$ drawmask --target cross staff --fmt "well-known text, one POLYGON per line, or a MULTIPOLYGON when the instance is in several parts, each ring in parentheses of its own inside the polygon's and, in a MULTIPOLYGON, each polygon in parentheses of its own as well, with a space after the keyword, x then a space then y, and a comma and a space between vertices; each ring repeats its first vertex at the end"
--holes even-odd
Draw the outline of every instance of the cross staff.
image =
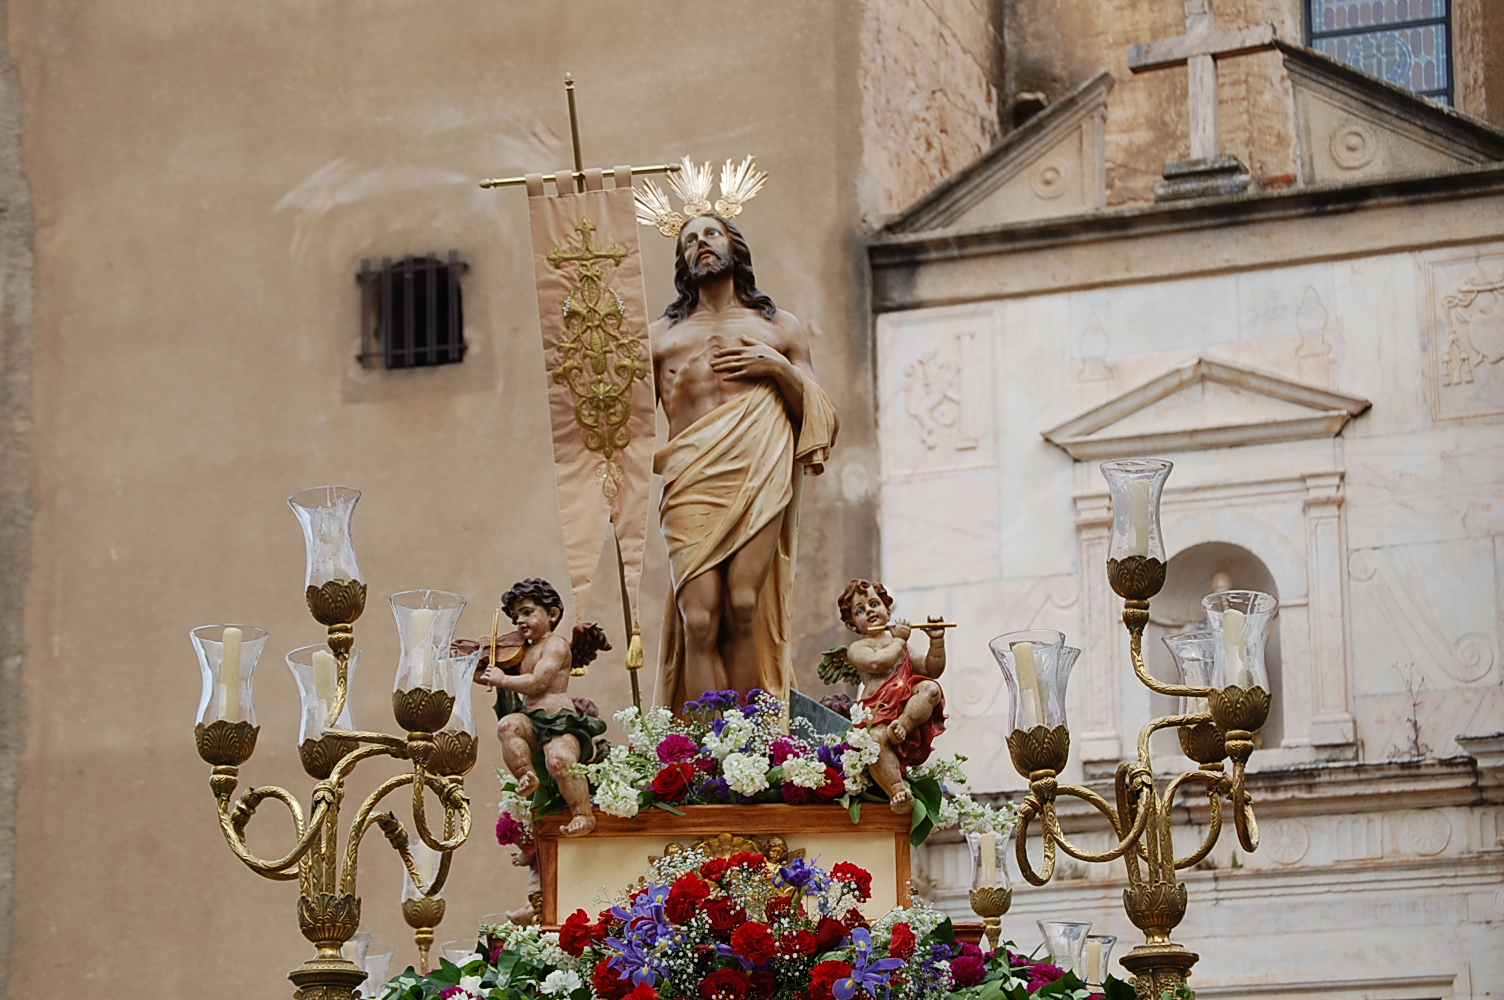
MULTIPOLYGON (((572 175, 578 188, 584 177, 584 172, 575 99, 574 82, 570 73, 565 74, 565 86, 569 112, 574 164, 572 175)), ((657 164, 631 168, 633 175, 676 172, 682 168, 679 164, 657 164)), ((526 181, 525 176, 524 177, 493 178, 480 181, 479 186, 486 189, 505 186, 523 185, 526 181)), ((553 174, 543 174, 542 181, 557 183, 557 176, 553 174)), ((602 169, 602 177, 615 177, 615 168, 602 169)))
POLYGON ((1191 159, 1218 157, 1220 151, 1216 59, 1268 50, 1274 47, 1275 34, 1273 24, 1267 24, 1231 29, 1217 27, 1208 0, 1185 0, 1186 32, 1180 36, 1129 46, 1128 66, 1134 74, 1187 64, 1189 75, 1189 106, 1191 159))

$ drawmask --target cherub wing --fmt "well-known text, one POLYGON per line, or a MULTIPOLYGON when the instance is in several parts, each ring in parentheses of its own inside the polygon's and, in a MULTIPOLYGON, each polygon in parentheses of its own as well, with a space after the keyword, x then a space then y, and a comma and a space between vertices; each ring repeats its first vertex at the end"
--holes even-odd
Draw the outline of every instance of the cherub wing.
POLYGON ((817 670, 819 678, 826 684, 841 684, 860 685, 862 678, 847 656, 847 647, 839 646, 825 651, 817 670))

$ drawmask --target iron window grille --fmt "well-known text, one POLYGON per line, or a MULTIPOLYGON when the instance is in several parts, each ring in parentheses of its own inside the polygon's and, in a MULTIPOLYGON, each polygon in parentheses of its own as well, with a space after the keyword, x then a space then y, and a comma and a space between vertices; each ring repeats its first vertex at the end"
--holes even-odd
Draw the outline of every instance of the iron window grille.
POLYGON ((1307 0, 1307 44, 1321 53, 1385 81, 1447 105, 1453 104, 1451 0, 1307 0))
POLYGON ((470 266, 459 258, 458 251, 450 251, 445 259, 434 253, 395 260, 383 257, 378 268, 368 259, 362 259, 357 277, 362 293, 362 350, 358 357, 362 364, 371 367, 379 360, 384 368, 393 369, 459 363, 466 352, 460 277, 470 266))

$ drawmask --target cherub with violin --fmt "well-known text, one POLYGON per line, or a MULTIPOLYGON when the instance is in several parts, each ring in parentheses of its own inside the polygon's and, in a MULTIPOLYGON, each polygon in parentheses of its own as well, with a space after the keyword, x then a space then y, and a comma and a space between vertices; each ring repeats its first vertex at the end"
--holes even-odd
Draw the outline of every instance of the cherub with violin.
POLYGON ((506 636, 495 636, 480 644, 484 655, 476 669, 475 682, 497 690, 498 735, 505 764, 516 780, 519 795, 529 796, 541 786, 533 759, 539 752, 573 817, 560 831, 568 837, 588 834, 595 826, 588 781, 572 773, 574 763, 595 761, 598 750, 597 738, 605 732, 606 724, 597 717, 589 700, 572 698, 567 691, 571 670, 592 662, 598 651, 611 649, 603 630, 592 624, 576 625, 572 643, 554 632, 563 614, 563 603, 556 589, 543 579, 529 578, 516 583, 501 596, 502 608, 517 629, 506 636))
POLYGON ((870 712, 869 729, 880 750, 879 759, 868 767, 869 776, 888 794, 893 812, 911 812, 914 801, 903 777, 906 770, 928 759, 934 739, 944 732, 944 694, 936 680, 944 671, 946 661, 944 635, 952 624, 933 617, 913 627, 903 619, 890 617, 894 601, 881 583, 854 578, 836 601, 844 624, 859 636, 849 646, 828 650, 819 668, 820 679, 831 684, 843 682, 860 685, 857 703, 870 712), (915 627, 925 632, 930 642, 925 656, 916 664, 906 641, 915 627))

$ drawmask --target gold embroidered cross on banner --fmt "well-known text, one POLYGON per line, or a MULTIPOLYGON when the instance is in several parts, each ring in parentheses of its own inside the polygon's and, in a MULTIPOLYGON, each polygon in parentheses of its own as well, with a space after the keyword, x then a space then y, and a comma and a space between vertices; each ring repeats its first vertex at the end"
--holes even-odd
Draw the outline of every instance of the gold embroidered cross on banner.
POLYGON ((603 261, 619 266, 629 253, 619 242, 602 251, 592 247, 592 234, 597 227, 585 216, 575 228, 582 238, 578 250, 556 246, 545 259, 558 270, 574 265, 577 284, 566 297, 563 306, 563 321, 569 337, 556 347, 556 362, 549 372, 555 382, 567 387, 575 397, 574 413, 587 449, 600 453, 605 461, 597 473, 605 498, 615 500, 623 475, 612 456, 630 444, 631 391, 635 383, 646 378, 649 371, 640 339, 621 332, 625 306, 620 294, 605 281, 603 261))

